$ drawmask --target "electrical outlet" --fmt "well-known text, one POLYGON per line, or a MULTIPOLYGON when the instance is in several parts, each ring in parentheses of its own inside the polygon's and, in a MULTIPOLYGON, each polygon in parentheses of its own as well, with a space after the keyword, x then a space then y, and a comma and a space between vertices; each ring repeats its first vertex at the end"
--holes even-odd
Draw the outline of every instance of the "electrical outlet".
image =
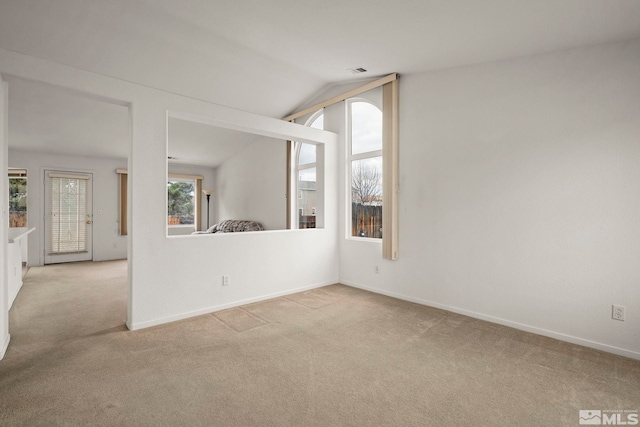
POLYGON ((626 320, 625 319, 625 307, 617 305, 612 305, 612 319, 622 321, 626 320))
POLYGON ((380 266, 376 265, 375 264, 374 269, 375 274, 379 274, 379 267, 380 266))
POLYGON ((223 277, 222 275, 222 285, 224 286, 228 286, 230 283, 230 277, 228 275, 224 275, 223 277))

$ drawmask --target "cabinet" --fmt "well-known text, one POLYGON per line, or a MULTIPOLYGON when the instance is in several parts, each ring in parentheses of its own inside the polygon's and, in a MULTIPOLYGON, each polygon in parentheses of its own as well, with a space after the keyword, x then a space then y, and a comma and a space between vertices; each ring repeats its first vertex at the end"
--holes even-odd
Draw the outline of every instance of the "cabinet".
POLYGON ((10 309, 21 288, 23 283, 23 278, 28 262, 28 235, 36 229, 34 228, 29 229, 25 228, 9 228, 8 255, 8 285, 9 307, 10 309))

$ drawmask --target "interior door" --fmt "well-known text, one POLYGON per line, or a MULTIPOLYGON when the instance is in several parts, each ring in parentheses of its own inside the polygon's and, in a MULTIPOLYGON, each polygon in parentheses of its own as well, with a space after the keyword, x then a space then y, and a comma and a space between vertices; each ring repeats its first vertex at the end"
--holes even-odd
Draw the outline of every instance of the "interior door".
POLYGON ((44 220, 45 242, 45 264, 85 261, 92 261, 92 226, 93 222, 92 205, 92 174, 64 171, 45 170, 45 216, 44 220))

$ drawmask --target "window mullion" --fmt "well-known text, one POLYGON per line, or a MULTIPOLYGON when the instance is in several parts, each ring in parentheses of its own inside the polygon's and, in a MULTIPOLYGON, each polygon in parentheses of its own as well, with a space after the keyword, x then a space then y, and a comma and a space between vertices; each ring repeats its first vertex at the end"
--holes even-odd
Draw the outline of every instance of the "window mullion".
POLYGON ((298 167, 298 171, 304 170, 307 169, 311 169, 316 167, 316 163, 308 163, 310 164, 299 165, 298 167))
POLYGON ((380 157, 382 156, 382 150, 377 150, 375 151, 374 151, 352 155, 350 156, 350 160, 352 161, 361 160, 369 158, 380 157))

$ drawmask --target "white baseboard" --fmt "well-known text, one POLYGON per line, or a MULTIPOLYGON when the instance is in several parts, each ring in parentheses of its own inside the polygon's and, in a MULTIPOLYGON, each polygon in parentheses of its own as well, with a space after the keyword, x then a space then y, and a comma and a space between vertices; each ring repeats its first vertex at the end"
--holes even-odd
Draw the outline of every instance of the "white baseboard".
POLYGON ((524 331, 587 347, 630 358, 640 360, 640 353, 633 351, 605 344, 584 339, 577 337, 532 326, 467 310, 401 294, 369 287, 346 281, 341 280, 340 283, 353 287, 380 294, 399 299, 452 312, 459 314, 524 331))
POLYGON ((309 290, 338 283, 336 281, 326 282, 293 289, 264 295, 224 304, 208 307, 193 311, 148 321, 130 323, 128 320, 126 324, 129 330, 137 330, 159 325, 215 312, 244 305, 262 301, 309 290))
POLYGON ((10 335, 7 335, 5 342, 3 343, 1 348, 0 349, 0 360, 2 360, 3 359, 7 349, 8 349, 9 344, 10 340, 10 335))

